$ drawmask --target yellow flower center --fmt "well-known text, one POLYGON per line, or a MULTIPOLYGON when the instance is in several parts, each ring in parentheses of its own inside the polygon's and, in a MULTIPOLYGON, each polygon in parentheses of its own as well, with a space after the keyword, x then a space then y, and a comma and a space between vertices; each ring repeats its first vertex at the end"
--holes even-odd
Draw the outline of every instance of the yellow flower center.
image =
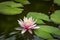
POLYGON ((26 24, 30 24, 32 22, 30 20, 26 20, 25 22, 26 24))

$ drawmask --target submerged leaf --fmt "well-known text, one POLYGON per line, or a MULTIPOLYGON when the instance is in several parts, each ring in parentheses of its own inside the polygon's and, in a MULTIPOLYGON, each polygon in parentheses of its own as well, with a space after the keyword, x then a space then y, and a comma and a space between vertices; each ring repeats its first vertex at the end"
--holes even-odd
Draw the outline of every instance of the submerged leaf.
POLYGON ((55 22, 56 23, 60 23, 60 10, 56 10, 51 16, 51 20, 55 22))

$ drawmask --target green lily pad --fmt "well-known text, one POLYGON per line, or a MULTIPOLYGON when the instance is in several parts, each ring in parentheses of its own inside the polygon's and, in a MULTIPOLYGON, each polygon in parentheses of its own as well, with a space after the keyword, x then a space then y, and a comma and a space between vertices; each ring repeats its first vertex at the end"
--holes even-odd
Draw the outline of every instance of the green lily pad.
POLYGON ((22 13, 23 9, 13 7, 9 7, 5 5, 1 5, 0 8, 0 13, 7 15, 14 15, 22 13))
MULTIPOLYGON (((45 24, 42 20, 38 19, 35 20, 37 20, 36 23, 39 24, 45 24)), ((33 17, 33 19, 34 19, 34 18, 33 17)))
POLYGON ((54 3, 58 3, 56 4, 60 5, 60 0, 54 0, 54 3))
POLYGON ((34 33, 38 36, 45 39, 52 39, 52 37, 49 33, 44 31, 39 28, 39 29, 34 30, 34 33))
POLYGON ((42 13, 34 12, 29 12, 27 16, 31 16, 30 17, 32 16, 38 19, 47 20, 48 22, 49 19, 50 18, 46 15, 42 13))
POLYGON ((40 14, 36 12, 29 12, 27 15, 27 17, 31 17, 35 20, 37 20, 36 23, 39 24, 44 24, 44 22, 39 18, 43 18, 39 16, 41 15, 40 14))
POLYGON ((24 6, 20 3, 18 3, 11 1, 7 1, 5 2, 1 2, 0 5, 4 5, 12 7, 22 7, 24 6))
POLYGON ((60 35, 60 30, 58 28, 46 25, 40 25, 40 29, 46 32, 53 34, 60 35))
POLYGON ((60 23, 60 10, 56 10, 51 16, 51 20, 55 22, 56 23, 60 23))
POLYGON ((37 20, 37 24, 43 24, 45 23, 41 20, 47 20, 48 22, 49 18, 47 15, 46 15, 42 13, 33 12, 29 12, 27 15, 27 17, 31 17, 36 20, 37 20))

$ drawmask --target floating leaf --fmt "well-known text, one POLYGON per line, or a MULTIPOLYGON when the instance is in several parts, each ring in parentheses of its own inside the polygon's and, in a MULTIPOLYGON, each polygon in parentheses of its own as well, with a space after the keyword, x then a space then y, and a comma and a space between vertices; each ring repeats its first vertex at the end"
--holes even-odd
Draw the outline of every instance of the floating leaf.
POLYGON ((54 0, 54 3, 58 3, 56 4, 60 5, 60 0, 54 0))
POLYGON ((0 13, 7 15, 12 15, 19 14, 24 10, 22 9, 13 7, 9 7, 5 5, 1 5, 0 8, 0 13))
POLYGON ((27 0, 14 0, 23 4, 29 4, 31 3, 27 0))
POLYGON ((45 39, 51 39, 52 37, 49 33, 44 31, 40 29, 36 29, 38 30, 34 30, 34 31, 36 35, 45 39))
MULTIPOLYGON (((36 23, 39 24, 45 24, 42 20, 38 19, 37 19, 36 23)), ((34 19, 34 18, 33 17, 33 19, 34 19)))
POLYGON ((60 30, 58 28, 46 25, 40 25, 40 29, 49 33, 53 34, 60 35, 60 30))
POLYGON ((20 3, 16 3, 12 1, 7 1, 5 2, 1 2, 0 4, 3 5, 4 5, 12 7, 22 7, 24 6, 20 3))
POLYGON ((50 18, 46 15, 42 13, 33 12, 29 12, 27 16, 32 16, 39 19, 46 20, 48 21, 49 19, 50 18))
POLYGON ((56 23, 60 23, 60 10, 56 10, 51 16, 51 20, 55 22, 56 23))
POLYGON ((27 16, 28 17, 32 17, 36 20, 37 20, 38 25, 40 21, 40 25, 41 24, 45 23, 41 20, 47 20, 48 22, 49 18, 47 15, 41 13, 33 12, 29 12, 27 16))
POLYGON ((40 14, 36 12, 29 12, 27 16, 27 17, 31 17, 36 20, 38 21, 35 23, 40 24, 44 24, 44 22, 39 18, 43 18, 39 16, 41 15, 40 14))

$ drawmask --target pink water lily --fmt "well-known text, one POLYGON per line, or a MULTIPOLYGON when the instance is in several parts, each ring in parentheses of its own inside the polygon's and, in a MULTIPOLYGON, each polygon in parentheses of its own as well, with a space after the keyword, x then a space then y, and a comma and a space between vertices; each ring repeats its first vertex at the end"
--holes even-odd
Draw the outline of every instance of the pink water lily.
POLYGON ((21 20, 18 20, 19 25, 23 28, 16 28, 16 30, 22 30, 21 33, 22 34, 23 34, 27 31, 32 34, 32 29, 37 29, 41 27, 39 27, 35 24, 36 22, 37 21, 33 21, 35 20, 31 18, 33 17, 27 18, 25 16, 23 20, 19 19, 21 20))

